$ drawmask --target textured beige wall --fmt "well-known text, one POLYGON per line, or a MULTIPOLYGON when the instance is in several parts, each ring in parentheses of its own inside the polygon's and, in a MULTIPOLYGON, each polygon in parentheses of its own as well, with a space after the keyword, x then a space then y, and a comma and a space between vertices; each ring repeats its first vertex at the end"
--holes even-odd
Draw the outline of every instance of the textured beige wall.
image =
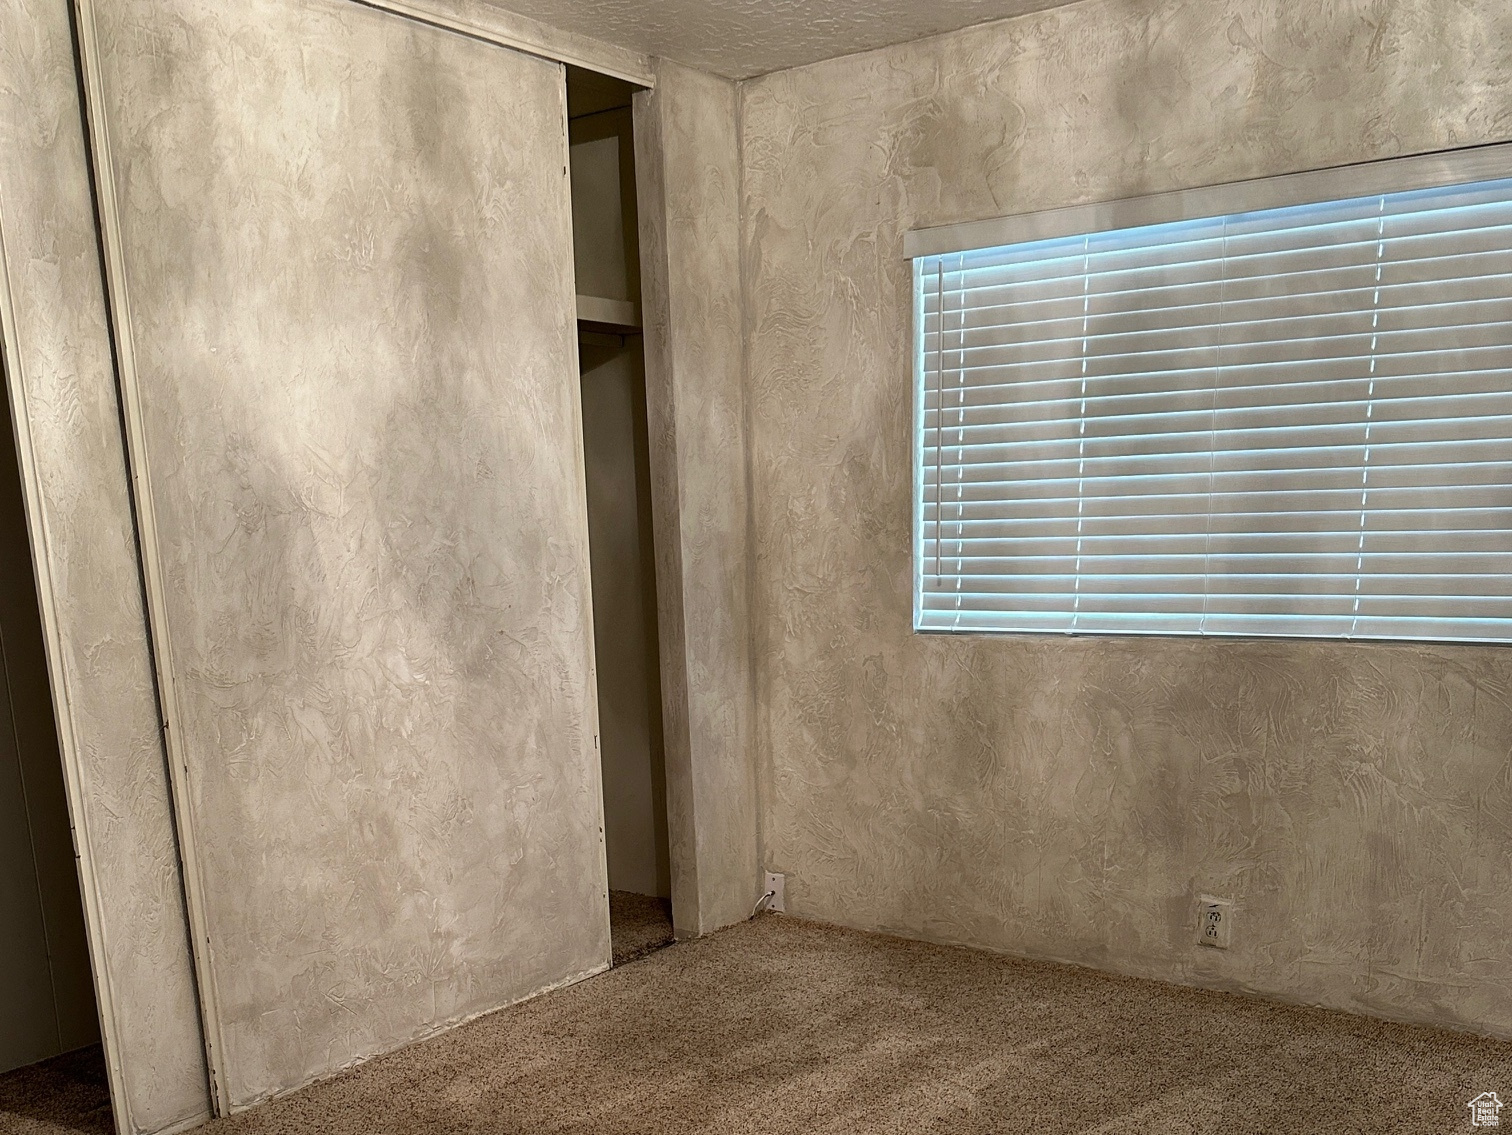
POLYGON ((122 1132, 156 1131, 206 1116, 208 1098, 165 765, 153 688, 136 552, 66 0, 0 1, 0 268, 0 313, 4 314, 7 376, 30 493, 29 510, 44 605, 44 623, 63 748, 69 767, 68 786, 118 1126, 122 1132))
POLYGON ((143 446, 132 458, 146 479, 156 533, 143 538, 160 578, 161 658, 183 772, 190 897, 203 931, 207 1025, 224 1100, 240 1107, 436 1029, 606 966, 609 956, 573 297, 563 79, 560 66, 341 0, 98 0, 102 101, 121 247, 143 446))
POLYGON ((759 79, 743 87, 744 226, 757 565, 753 579, 765 858, 788 875, 787 907, 797 915, 1512 1036, 1512 651, 1501 649, 1285 642, 923 637, 910 633, 911 374, 909 268, 901 253, 905 229, 1512 137, 1512 7, 1487 0, 1090 0, 1065 9, 759 79), (1237 898, 1236 947, 1224 954, 1195 946, 1193 897, 1204 889, 1237 898))
POLYGON ((748 916, 760 892, 753 748, 753 715, 748 586, 747 487, 742 320, 739 268, 739 156, 737 140, 737 89, 733 83, 659 60, 656 89, 636 95, 635 124, 653 506, 656 534, 669 834, 674 922, 680 937, 701 934, 748 916))

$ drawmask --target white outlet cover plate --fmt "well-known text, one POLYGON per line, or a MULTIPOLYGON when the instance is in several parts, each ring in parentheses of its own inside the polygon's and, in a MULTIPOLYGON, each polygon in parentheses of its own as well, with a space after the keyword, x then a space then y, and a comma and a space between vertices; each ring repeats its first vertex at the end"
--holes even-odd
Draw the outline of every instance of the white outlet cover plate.
POLYGON ((1233 900, 1206 895, 1200 895, 1198 907, 1198 941, 1204 945, 1220 949, 1228 949, 1232 941, 1233 909, 1233 900))
POLYGON ((766 872, 763 893, 772 892, 772 896, 767 903, 765 910, 781 913, 785 913, 785 875, 780 873, 766 872))

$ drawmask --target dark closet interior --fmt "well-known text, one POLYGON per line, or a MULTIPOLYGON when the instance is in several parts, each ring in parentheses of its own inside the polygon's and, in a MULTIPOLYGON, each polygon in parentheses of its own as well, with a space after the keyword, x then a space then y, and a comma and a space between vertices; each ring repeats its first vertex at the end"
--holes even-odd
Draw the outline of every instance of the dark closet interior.
POLYGON ((641 329, 640 276, 631 101, 636 87, 608 76, 567 67, 571 182, 585 460, 608 871, 616 964, 671 940, 670 888, 645 373, 641 329))

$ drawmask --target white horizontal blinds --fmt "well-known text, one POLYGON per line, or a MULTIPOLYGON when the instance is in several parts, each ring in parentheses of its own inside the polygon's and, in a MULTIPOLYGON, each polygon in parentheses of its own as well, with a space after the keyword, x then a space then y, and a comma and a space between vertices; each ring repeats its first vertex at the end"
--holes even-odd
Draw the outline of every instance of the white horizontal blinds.
POLYGON ((1380 265, 1381 198, 1261 212, 1226 221, 1225 289, 1212 444, 1214 469, 1206 612, 1201 629, 1208 633, 1342 636, 1350 630, 1358 569, 1360 516, 1376 281, 1380 265))
POLYGON ((1204 601, 1211 463, 1214 370, 1223 296, 1223 225, 1217 220, 1103 234, 1090 240, 1085 287, 1089 299, 1082 353, 1085 396, 1080 408, 1084 446, 1077 492, 1082 530, 1070 630, 1193 633, 1199 630, 1204 601))
POLYGON ((1512 181, 1278 209, 919 259, 916 270, 920 381, 918 626, 922 629, 1091 631, 1499 639, 1512 637, 1512 394, 1506 381, 1512 361, 1512 181))
POLYGON ((1162 239, 1150 241, 1147 231, 1107 233, 984 253, 936 257, 917 275, 924 355, 920 626, 987 629, 1197 631, 1202 612, 1213 382, 1222 272, 1222 221, 1159 227, 1162 239))
POLYGON ((1352 633, 1363 637, 1512 639, 1512 410, 1512 180, 1386 197, 1375 379, 1370 405, 1370 448, 1363 474, 1361 599, 1352 633))

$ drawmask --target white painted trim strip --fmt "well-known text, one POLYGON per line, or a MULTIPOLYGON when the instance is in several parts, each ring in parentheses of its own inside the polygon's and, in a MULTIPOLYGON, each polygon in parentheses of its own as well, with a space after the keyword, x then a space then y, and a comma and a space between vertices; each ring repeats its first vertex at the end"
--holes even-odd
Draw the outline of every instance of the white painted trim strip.
POLYGON ((367 7, 389 12, 415 21, 558 62, 574 65, 648 88, 654 87, 654 74, 649 56, 561 30, 513 13, 482 0, 352 0, 367 7))
POLYGON ((86 101, 85 118, 92 145, 105 263, 106 298, 113 315, 131 490, 137 507, 141 559, 146 583, 148 625, 154 648, 170 781, 176 815, 190 930, 191 951, 197 980, 212 1103, 218 1115, 228 1114, 229 1104, 223 1067, 224 1039, 213 969, 213 945, 208 937, 203 901, 205 889, 196 842, 190 771, 178 742, 178 724, 182 719, 174 684, 159 545, 150 480, 119 208, 102 73, 94 0, 75 0, 79 56, 86 101))

